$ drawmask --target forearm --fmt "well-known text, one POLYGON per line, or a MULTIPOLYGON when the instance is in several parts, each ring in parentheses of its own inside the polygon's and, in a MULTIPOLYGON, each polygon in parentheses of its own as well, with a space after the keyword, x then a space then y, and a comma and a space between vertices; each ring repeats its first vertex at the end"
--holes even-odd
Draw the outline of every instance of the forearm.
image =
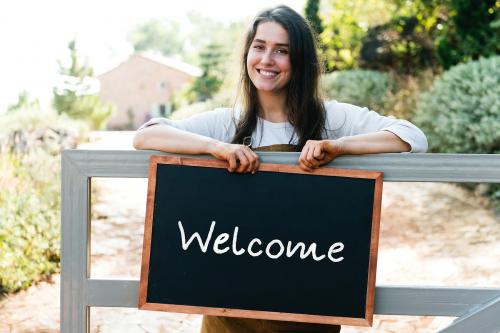
POLYGON ((388 131, 381 131, 379 132, 343 137, 335 141, 341 146, 341 155, 354 155, 365 154, 384 153, 407 152, 411 151, 411 146, 393 133, 388 131))
POLYGON ((200 135, 180 130, 167 125, 155 125, 143 129, 136 132, 133 142, 134 149, 147 149, 156 150, 173 153, 186 154, 211 154, 214 147, 221 143, 214 139, 200 135))

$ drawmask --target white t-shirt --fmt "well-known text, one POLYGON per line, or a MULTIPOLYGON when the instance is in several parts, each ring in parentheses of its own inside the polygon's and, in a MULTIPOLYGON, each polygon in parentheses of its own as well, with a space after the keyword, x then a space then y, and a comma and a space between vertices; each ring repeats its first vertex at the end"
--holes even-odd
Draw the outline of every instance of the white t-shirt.
MULTIPOLYGON (((426 152, 428 146, 425 134, 416 126, 405 120, 382 116, 375 112, 368 109, 345 103, 331 101, 325 103, 326 113, 326 139, 337 139, 341 137, 389 130, 411 146, 411 152, 426 152)), ((216 139, 223 142, 231 142, 234 134, 241 111, 237 106, 233 113, 233 108, 219 108, 212 111, 204 112, 182 120, 174 120, 163 118, 154 118, 142 125, 139 129, 158 124, 168 125, 176 128, 216 139)), ((267 121, 259 117, 256 129, 252 135, 252 148, 280 144, 297 144, 297 135, 293 136, 293 127, 289 122, 275 123, 267 121)))

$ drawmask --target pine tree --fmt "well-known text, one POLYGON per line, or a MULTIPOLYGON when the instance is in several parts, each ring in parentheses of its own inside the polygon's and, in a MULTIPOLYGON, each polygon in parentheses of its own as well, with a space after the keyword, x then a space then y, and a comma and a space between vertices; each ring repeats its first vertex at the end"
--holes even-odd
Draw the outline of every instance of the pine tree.
POLYGON ((204 101, 211 98, 216 93, 217 93, 223 83, 226 72, 225 64, 228 57, 228 54, 222 45, 214 42, 212 42, 206 46, 204 50, 200 54, 200 66, 202 70, 202 75, 195 80, 189 90, 188 97, 191 101, 204 101))
POLYGON ((102 129, 105 125, 107 120, 111 115, 113 111, 113 106, 109 105, 105 105, 101 102, 96 90, 96 80, 92 78, 93 70, 86 62, 82 62, 78 54, 76 46, 76 41, 73 40, 68 43, 68 48, 70 52, 70 65, 67 67, 63 65, 61 61, 58 61, 59 69, 62 80, 53 90, 54 97, 53 102, 54 107, 59 114, 66 114, 72 118, 86 120, 93 129, 102 129))
POLYGON ((318 36, 324 31, 321 18, 319 16, 319 10, 320 0, 307 0, 304 11, 306 19, 308 20, 311 26, 314 30, 318 36))

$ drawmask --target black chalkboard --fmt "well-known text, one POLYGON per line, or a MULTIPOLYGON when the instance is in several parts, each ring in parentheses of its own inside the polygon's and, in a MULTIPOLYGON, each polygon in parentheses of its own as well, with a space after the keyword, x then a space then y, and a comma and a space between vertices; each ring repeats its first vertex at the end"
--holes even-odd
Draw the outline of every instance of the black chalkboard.
POLYGON ((371 325, 373 307, 382 179, 380 172, 371 172, 323 168, 312 173, 305 173, 295 166, 264 164, 255 175, 229 173, 224 162, 161 156, 152 158, 141 279, 140 308, 171 311, 312 322, 371 325))

